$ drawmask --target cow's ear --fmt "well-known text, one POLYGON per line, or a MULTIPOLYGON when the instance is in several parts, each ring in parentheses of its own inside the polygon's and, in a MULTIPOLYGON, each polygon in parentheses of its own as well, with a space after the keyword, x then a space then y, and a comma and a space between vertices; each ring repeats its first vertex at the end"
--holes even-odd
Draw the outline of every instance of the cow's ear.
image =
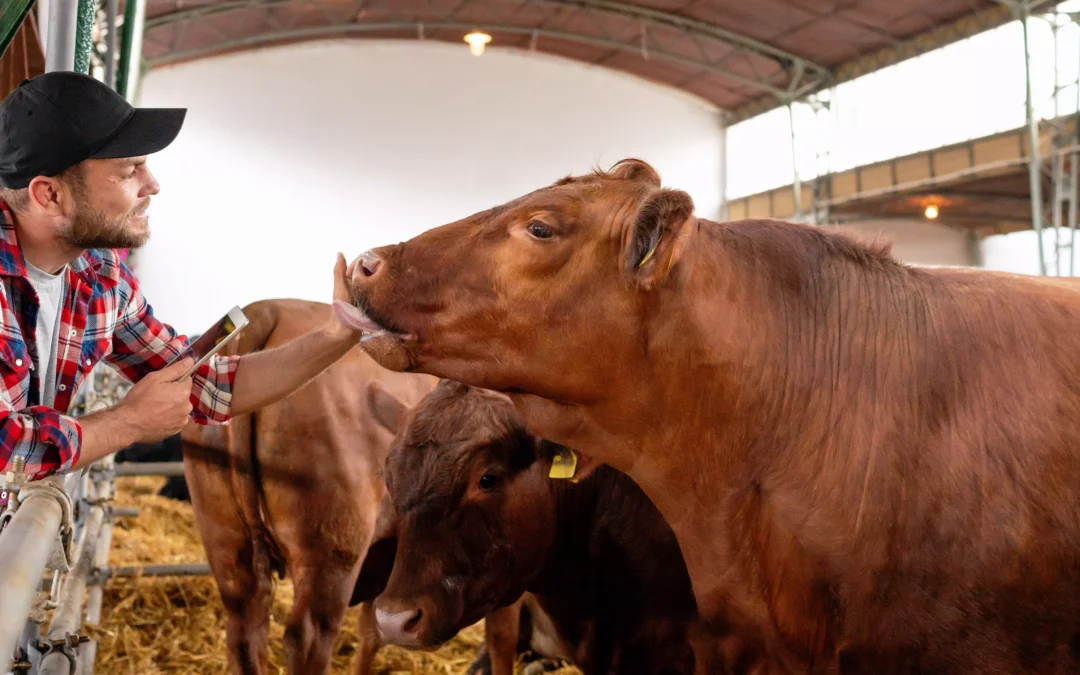
POLYGON ((392 571, 396 557, 397 537, 397 515, 390 498, 387 494, 382 501, 376 522, 374 535, 363 562, 349 602, 350 607, 363 602, 371 602, 384 590, 392 571))
POLYGON ((368 383, 367 392, 368 404, 377 422, 392 433, 396 435, 402 431, 409 408, 395 397, 376 379, 368 383))
POLYGON ((625 261, 627 275, 647 287, 662 284, 671 270, 677 262, 696 223, 693 201, 687 192, 671 189, 662 189, 652 194, 644 203, 637 214, 631 228, 625 261))
POLYGON ((616 163, 607 173, 609 177, 620 180, 624 180, 641 181, 646 182, 658 188, 661 186, 661 180, 657 171, 650 165, 646 162, 635 158, 627 158, 616 163))

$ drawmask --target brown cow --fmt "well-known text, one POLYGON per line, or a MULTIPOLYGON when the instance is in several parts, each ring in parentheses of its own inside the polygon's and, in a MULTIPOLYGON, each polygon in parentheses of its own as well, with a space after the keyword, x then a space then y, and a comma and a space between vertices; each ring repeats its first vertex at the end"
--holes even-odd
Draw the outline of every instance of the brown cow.
POLYGON ((531 433, 582 451, 580 472, 602 461, 626 472, 642 487, 672 526, 686 560, 700 613, 715 637, 716 653, 698 654, 699 669, 730 645, 764 651, 774 671, 832 673, 1075 673, 1080 663, 1080 289, 1038 278, 979 270, 906 267, 883 247, 863 245, 828 229, 759 219, 716 224, 695 216, 689 195, 662 187, 657 173, 644 162, 625 159, 608 172, 572 177, 501 206, 360 256, 350 270, 357 307, 334 305, 341 316, 371 332, 364 347, 384 364, 509 392, 531 433))
MULTIPOLYGON (((633 480, 605 466, 578 484, 549 479, 555 446, 528 435, 508 398, 445 380, 412 411, 375 381, 368 385, 376 418, 398 433, 387 463, 386 478, 397 522, 385 529, 397 554, 387 584, 375 602, 375 615, 383 640, 411 648, 432 648, 528 590, 552 621, 564 647, 558 651, 588 674, 687 674, 694 672, 688 630, 695 611, 689 576, 671 529, 633 480)), ((488 644, 494 673, 511 672, 517 639, 512 608, 496 635, 489 617, 488 644)))
MULTIPOLYGON (((251 415, 235 418, 225 428, 190 425, 183 430, 185 471, 200 535, 227 614, 227 642, 230 666, 234 673, 265 673, 273 571, 291 576, 296 593, 285 636, 289 673, 319 673, 327 670, 340 623, 374 530, 376 518, 386 490, 380 471, 393 436, 372 418, 363 385, 377 380, 404 400, 416 402, 435 385, 435 378, 388 372, 357 348, 292 395, 251 415)), ((251 323, 225 352, 247 353, 276 346, 306 332, 331 310, 327 304, 294 300, 266 300, 243 308, 251 323)), ((370 639, 359 648, 356 673, 366 673, 378 644, 370 639)), ((374 634, 370 611, 362 612, 361 636, 374 634)))

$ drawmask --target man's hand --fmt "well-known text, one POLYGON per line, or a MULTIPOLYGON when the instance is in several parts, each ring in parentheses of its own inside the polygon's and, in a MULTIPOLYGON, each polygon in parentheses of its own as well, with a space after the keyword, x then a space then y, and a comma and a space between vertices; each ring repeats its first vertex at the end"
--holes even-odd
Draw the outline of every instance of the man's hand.
MULTIPOLYGON (((351 304, 347 280, 347 263, 340 251, 337 255, 334 271, 333 300, 338 300, 351 304)), ((348 344, 354 344, 359 341, 361 334, 341 322, 337 317, 335 312, 331 310, 326 329, 329 336, 334 339, 339 339, 348 344)))
POLYGON ((116 409, 132 428, 139 442, 156 442, 179 432, 187 422, 192 409, 190 399, 192 388, 192 377, 188 377, 175 381, 195 363, 189 356, 146 376, 133 386, 116 409))
POLYGON ((135 442, 156 442, 179 432, 188 421, 192 408, 190 401, 193 378, 187 377, 173 382, 195 363, 192 358, 187 357, 160 370, 148 374, 132 387, 122 401, 115 407, 79 418, 83 435, 79 457, 73 466, 73 470, 81 470, 94 462, 135 442))

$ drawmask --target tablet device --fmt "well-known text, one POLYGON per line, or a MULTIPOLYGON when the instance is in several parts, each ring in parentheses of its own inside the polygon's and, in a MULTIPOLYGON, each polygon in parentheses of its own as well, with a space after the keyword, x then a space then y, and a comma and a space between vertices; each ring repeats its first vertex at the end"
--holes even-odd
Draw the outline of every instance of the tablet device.
POLYGON ((180 359, 190 356, 196 360, 191 368, 178 379, 182 379, 191 375, 223 347, 238 336, 242 330, 248 323, 248 319, 241 310, 239 306, 234 306, 229 312, 189 345, 189 349, 176 358, 180 359))

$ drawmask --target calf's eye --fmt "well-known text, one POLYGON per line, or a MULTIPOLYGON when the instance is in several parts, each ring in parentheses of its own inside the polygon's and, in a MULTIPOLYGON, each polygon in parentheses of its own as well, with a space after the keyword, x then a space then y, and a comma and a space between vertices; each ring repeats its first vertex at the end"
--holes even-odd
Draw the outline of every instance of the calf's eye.
POLYGON ((551 237, 554 233, 551 227, 539 221, 532 221, 527 228, 529 234, 538 239, 546 239, 551 237))
POLYGON ((495 488, 498 483, 498 479, 495 475, 485 474, 479 479, 479 486, 482 490, 489 491, 495 488))

